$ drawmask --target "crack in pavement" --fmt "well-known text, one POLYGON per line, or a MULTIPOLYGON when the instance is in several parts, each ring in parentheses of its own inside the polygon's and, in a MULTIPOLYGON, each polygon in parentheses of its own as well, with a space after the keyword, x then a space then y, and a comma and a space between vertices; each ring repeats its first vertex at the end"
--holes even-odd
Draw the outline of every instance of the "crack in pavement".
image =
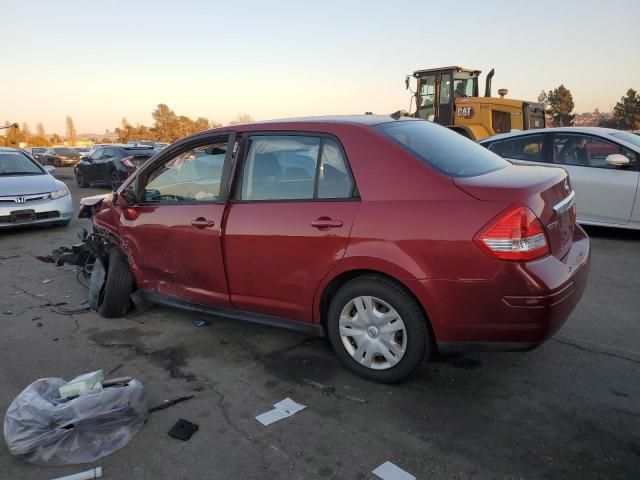
POLYGON ((640 358, 633 358, 622 354, 604 350, 605 349, 590 348, 582 344, 587 343, 592 345, 601 346, 608 349, 614 350, 618 350, 634 355, 640 355, 632 351, 626 351, 618 349, 586 340, 581 340, 577 339, 572 341, 571 337, 563 336, 562 339, 555 337, 551 338, 552 341, 578 349, 585 352, 595 353, 631 362, 636 364, 640 364, 640 358))

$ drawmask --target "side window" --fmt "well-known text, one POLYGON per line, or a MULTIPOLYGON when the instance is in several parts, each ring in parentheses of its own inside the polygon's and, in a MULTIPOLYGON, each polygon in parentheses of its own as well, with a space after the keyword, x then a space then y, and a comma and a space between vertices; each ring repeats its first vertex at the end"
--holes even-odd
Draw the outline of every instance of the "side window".
POLYGON ((567 134, 556 134, 554 137, 553 146, 554 162, 559 164, 585 166, 599 168, 617 168, 614 166, 606 163, 606 159, 608 155, 615 154, 621 154, 627 156, 631 162, 628 168, 635 170, 637 167, 637 159, 636 155, 619 145, 600 138, 583 135, 567 134))
POLYGON ((451 99, 451 74, 441 74, 440 97, 440 104, 448 104, 451 99))
POLYGON ((228 142, 224 140, 188 150, 174 156, 159 165, 141 181, 144 186, 142 190, 143 203, 166 203, 171 204, 180 203, 211 202, 219 199, 223 169, 227 151, 228 142))
POLYGON ((241 196, 241 200, 275 200, 314 199, 316 165, 320 147, 320 138, 303 136, 255 136, 250 139, 250 144, 244 165, 241 196))
POLYGON ((105 149, 98 149, 90 156, 91 160, 97 160, 101 159, 105 149))
POLYGON ((543 162, 543 143, 544 135, 529 135, 527 136, 519 137, 512 139, 508 139, 501 142, 501 151, 500 155, 505 158, 519 160, 538 162, 543 162))
POLYGON ((503 142, 499 141, 497 142, 492 142, 488 147, 489 150, 498 155, 502 156, 502 146, 503 142))
POLYGON ((100 158, 104 160, 113 158, 115 156, 114 153, 114 149, 110 148, 106 148, 108 149, 103 149, 102 154, 100 158))
POLYGON ((317 197, 321 199, 350 198, 353 188, 353 183, 348 169, 346 160, 340 147, 335 140, 328 138, 324 140, 320 165, 318 183, 318 193, 317 197))

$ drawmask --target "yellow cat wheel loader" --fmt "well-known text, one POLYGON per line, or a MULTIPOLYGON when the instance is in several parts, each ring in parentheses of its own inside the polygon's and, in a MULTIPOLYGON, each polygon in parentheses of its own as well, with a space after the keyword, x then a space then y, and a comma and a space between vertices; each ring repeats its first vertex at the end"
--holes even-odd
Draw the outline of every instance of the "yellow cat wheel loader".
POLYGON ((410 90, 410 78, 416 78, 416 89, 414 95, 416 109, 412 116, 437 123, 450 128, 475 141, 500 133, 504 133, 513 130, 525 130, 545 127, 545 120, 543 104, 505 98, 508 92, 505 88, 498 90, 499 98, 491 97, 491 83, 494 73, 493 69, 487 74, 484 96, 479 96, 478 82, 481 71, 468 69, 456 66, 417 70, 405 79, 406 88, 410 90))
POLYGON ((0 135, 0 146, 10 147, 15 148, 19 148, 20 142, 20 134, 19 125, 16 123, 10 125, 4 126, 0 126, 0 133, 3 135, 0 135))

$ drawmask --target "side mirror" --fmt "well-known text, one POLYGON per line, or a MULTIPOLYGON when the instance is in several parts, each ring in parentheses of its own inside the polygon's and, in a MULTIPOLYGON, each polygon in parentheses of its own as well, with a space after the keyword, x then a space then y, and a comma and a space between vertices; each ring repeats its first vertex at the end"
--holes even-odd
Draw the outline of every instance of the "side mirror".
POLYGON ((630 165, 630 160, 625 155, 619 154, 611 154, 606 157, 606 163, 609 165, 621 167, 630 165))
POLYGON ((135 191, 129 188, 122 190, 119 195, 122 200, 129 206, 134 206, 138 204, 139 200, 137 195, 135 191))
POLYGON ((43 167, 49 174, 53 175, 55 171, 55 167, 52 165, 46 165, 43 167))

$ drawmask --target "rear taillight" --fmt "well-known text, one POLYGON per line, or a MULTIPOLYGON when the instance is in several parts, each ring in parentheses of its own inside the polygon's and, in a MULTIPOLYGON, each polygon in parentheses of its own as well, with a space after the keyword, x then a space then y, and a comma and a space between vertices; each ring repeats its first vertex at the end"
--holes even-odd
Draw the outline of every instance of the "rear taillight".
POLYGON ((132 168, 136 168, 136 166, 133 162, 134 156, 130 156, 123 158, 120 160, 122 164, 128 167, 132 168))
POLYGON ((544 228, 539 220, 531 210, 525 206, 516 204, 510 207, 501 213, 479 232, 475 236, 473 241, 480 249, 492 257, 504 260, 515 261, 528 261, 540 258, 550 253, 549 245, 544 228))

